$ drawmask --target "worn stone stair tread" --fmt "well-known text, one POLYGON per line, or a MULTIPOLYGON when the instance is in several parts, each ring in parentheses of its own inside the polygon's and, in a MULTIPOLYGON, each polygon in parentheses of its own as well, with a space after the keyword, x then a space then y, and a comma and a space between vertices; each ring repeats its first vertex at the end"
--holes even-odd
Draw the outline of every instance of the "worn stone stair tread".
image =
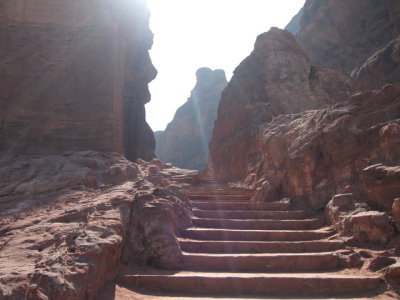
POLYGON ((193 217, 192 219, 193 225, 199 227, 214 228, 237 229, 254 229, 289 230, 296 230, 315 229, 319 228, 325 224, 325 220, 321 218, 293 219, 281 220, 283 219, 226 219, 222 218, 218 219, 214 218, 203 218, 193 217))
POLYGON ((192 206, 195 208, 205 210, 247 210, 274 210, 272 211, 281 210, 290 210, 290 202, 266 202, 260 203, 245 201, 191 201, 192 206))
POLYGON ((241 197, 232 197, 228 195, 222 195, 220 196, 211 196, 207 197, 203 196, 188 196, 189 200, 194 201, 204 201, 206 202, 213 201, 217 203, 218 202, 224 202, 228 201, 232 202, 236 201, 237 202, 243 202, 247 201, 250 202, 250 197, 245 196, 241 197))
POLYGON ((286 253, 288 254, 278 253, 230 254, 190 253, 183 253, 182 257, 183 263, 183 268, 187 270, 200 270, 211 271, 215 270, 220 271, 255 272, 302 272, 309 271, 313 272, 320 271, 336 270, 340 268, 339 256, 331 252, 325 253, 286 253))
POLYGON ((313 240, 329 237, 333 232, 330 230, 259 230, 251 229, 252 230, 244 229, 246 230, 231 229, 198 228, 193 227, 181 231, 182 237, 205 240, 235 240, 250 241, 248 240, 257 241, 271 241, 273 240, 278 241, 286 240, 290 241, 313 240))
POLYGON ((308 214, 306 211, 298 210, 285 210, 281 211, 279 210, 275 211, 261 210, 204 210, 193 208, 192 211, 195 216, 201 218, 213 218, 218 219, 222 218, 237 219, 302 219, 307 218, 308 214))
POLYGON ((326 240, 304 241, 216 241, 198 240, 178 238, 179 243, 182 251, 196 253, 276 253, 312 252, 334 251, 343 247, 343 241, 337 240, 326 240))
POLYGON ((263 294, 270 296, 286 296, 293 295, 297 297, 305 295, 308 296, 333 296, 374 290, 378 288, 381 283, 379 276, 330 273, 326 272, 322 273, 243 273, 221 272, 200 272, 181 271, 171 274, 164 274, 161 272, 158 274, 138 274, 124 275, 120 277, 120 282, 133 286, 145 288, 152 290, 175 292, 182 292, 198 294, 204 294, 233 295, 246 294, 250 295, 263 294))

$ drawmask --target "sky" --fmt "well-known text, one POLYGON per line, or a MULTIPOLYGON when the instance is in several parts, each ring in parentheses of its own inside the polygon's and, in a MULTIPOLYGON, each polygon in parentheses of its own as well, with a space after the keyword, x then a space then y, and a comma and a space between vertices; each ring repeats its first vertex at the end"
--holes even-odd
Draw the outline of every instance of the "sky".
POLYGON ((149 9, 151 13, 150 22, 150 27, 154 34, 154 42, 150 54, 153 64, 158 71, 157 77, 149 84, 150 92, 152 96, 150 103, 146 104, 146 118, 153 131, 164 130, 168 123, 172 120, 177 108, 186 102, 196 82, 195 71, 202 67, 208 67, 212 69, 223 69, 229 81, 235 68, 251 53, 257 36, 273 27, 284 28, 304 4, 305 0, 167 0, 147 0, 149 9))

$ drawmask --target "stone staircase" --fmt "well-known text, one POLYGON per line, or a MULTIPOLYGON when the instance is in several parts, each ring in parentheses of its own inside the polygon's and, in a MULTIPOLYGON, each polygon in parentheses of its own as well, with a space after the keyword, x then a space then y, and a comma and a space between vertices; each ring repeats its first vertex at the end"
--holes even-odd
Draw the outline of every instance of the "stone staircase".
POLYGON ((292 210, 289 201, 258 203, 250 202, 251 194, 247 190, 232 189, 221 182, 205 182, 192 187, 189 195, 193 208, 193 227, 183 230, 178 240, 183 253, 183 270, 161 270, 123 275, 120 280, 130 287, 156 291, 169 295, 173 293, 190 297, 194 295, 225 297, 287 297, 369 297, 382 287, 380 277, 370 274, 362 274, 358 269, 343 269, 341 262, 340 253, 344 251, 342 242, 331 238, 334 233, 331 228, 324 226, 325 220, 321 217, 313 217, 305 210, 292 210))

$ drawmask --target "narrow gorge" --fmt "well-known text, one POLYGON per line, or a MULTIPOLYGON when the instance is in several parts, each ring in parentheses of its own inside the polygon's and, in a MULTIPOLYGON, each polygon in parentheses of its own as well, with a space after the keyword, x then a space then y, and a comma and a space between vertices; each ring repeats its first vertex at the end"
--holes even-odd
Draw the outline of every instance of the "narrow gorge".
POLYGON ((398 1, 348 0, 308 0, 284 30, 274 27, 259 33, 252 50, 237 67, 228 82, 224 70, 198 66, 195 86, 164 131, 153 132, 147 122, 145 105, 151 98, 148 85, 158 75, 149 55, 154 36, 149 27, 150 12, 145 0, 4 0, 0 5, 0 299, 64 300, 175 299, 400 299, 400 5, 398 1))

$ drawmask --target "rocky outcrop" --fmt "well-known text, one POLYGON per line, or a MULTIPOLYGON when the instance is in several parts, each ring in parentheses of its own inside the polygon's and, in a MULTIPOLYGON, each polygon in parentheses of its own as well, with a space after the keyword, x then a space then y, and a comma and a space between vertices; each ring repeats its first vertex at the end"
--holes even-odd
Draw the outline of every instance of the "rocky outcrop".
POLYGON ((151 62, 148 52, 152 44, 153 35, 148 27, 149 13, 143 1, 139 0, 120 0, 82 1, 8 0, 2 2, 0 13, 1 70, 0 77, 0 151, 24 154, 59 154, 69 150, 80 150, 116 151, 124 154, 133 161, 140 157, 148 160, 154 157, 155 142, 153 134, 145 119, 145 105, 150 99, 147 83, 155 77, 156 71, 151 62))
POLYGON ((368 88, 380 88, 386 83, 396 83, 400 80, 399 57, 400 11, 400 3, 395 0, 382 1, 366 0, 337 1, 331 0, 319 1, 315 0, 307 0, 302 10, 300 21, 295 18, 285 28, 295 34, 297 40, 311 59, 312 63, 340 67, 352 74, 361 90, 368 88))
POLYGON ((262 155, 256 145, 259 132, 259 125, 270 122, 274 117, 284 114, 293 114, 309 109, 321 108, 337 102, 344 101, 352 90, 352 81, 348 74, 335 68, 313 66, 304 52, 290 33, 273 27, 269 32, 260 35, 257 39, 253 52, 237 67, 231 80, 222 95, 210 145, 210 152, 208 164, 204 176, 208 178, 215 178, 231 180, 244 179, 247 167, 254 162, 256 156, 262 155))
POLYGON ((168 125, 164 131, 156 134, 156 156, 163 161, 172 163, 179 167, 191 169, 203 170, 207 162, 208 152, 208 144, 211 138, 212 130, 217 114, 217 110, 221 94, 227 83, 224 70, 212 70, 208 68, 202 68, 196 71, 197 82, 186 103, 181 106, 177 111, 173 119, 168 125))
POLYGON ((181 253, 175 235, 178 229, 191 226, 187 198, 185 194, 188 184, 196 181, 197 172, 178 169, 154 159, 150 162, 139 160, 137 164, 130 162, 117 153, 101 153, 89 151, 59 156, 2 156, 0 170, 1 194, 0 199, 2 215, 0 219, 0 299, 94 299, 106 282, 115 280, 120 265, 140 265, 145 264, 157 267, 173 266, 178 264, 181 253))
MULTIPOLYGON (((309 199, 314 208, 324 208, 330 198, 335 194, 352 192, 357 197, 362 194, 366 200, 365 189, 362 178, 363 169, 371 165, 381 162, 394 166, 399 165, 400 157, 398 150, 400 145, 399 133, 400 119, 400 89, 392 85, 387 85, 381 90, 367 92, 353 96, 345 102, 323 110, 308 111, 298 114, 279 116, 260 127, 259 142, 253 151, 258 151, 258 155, 252 154, 253 159, 247 168, 247 179, 257 182, 256 187, 262 187, 263 195, 268 195, 270 199, 279 199, 283 197, 301 197, 309 199)), ((386 199, 382 193, 381 205, 388 201, 394 202, 394 194, 387 192, 391 199, 386 199)), ((387 186, 387 191, 391 191, 390 180, 387 186)))

